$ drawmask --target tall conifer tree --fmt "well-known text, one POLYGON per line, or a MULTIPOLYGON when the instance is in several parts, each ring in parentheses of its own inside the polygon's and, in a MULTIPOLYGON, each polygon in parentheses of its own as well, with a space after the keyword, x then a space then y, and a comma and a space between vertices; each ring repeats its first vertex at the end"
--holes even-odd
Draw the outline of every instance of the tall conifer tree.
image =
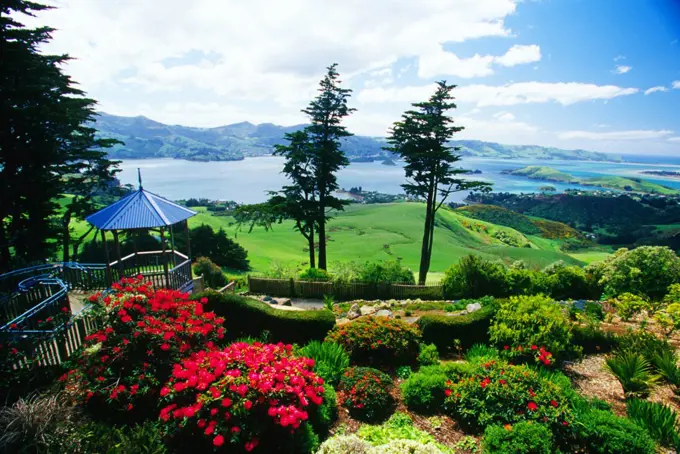
POLYGON ((462 131, 464 127, 454 126, 454 120, 446 115, 448 111, 455 108, 454 98, 451 93, 456 85, 447 85, 445 81, 439 81, 435 91, 428 101, 412 104, 415 109, 406 111, 402 116, 402 120, 394 123, 388 138, 389 147, 384 148, 400 156, 406 163, 404 167, 407 183, 402 185, 407 194, 425 202, 426 206, 418 281, 419 285, 424 285, 430 265, 434 236, 435 218, 438 211, 452 192, 467 190, 486 190, 490 188, 489 183, 467 180, 460 177, 471 172, 454 166, 460 159, 457 147, 450 146, 449 142, 455 133, 462 131))

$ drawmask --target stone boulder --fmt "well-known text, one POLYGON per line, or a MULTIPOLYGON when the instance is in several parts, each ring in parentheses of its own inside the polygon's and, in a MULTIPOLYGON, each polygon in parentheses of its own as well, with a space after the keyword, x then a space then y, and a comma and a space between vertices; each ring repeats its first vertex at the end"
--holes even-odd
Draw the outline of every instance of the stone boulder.
POLYGON ((292 303, 290 299, 288 298, 274 298, 274 302, 278 305, 283 306, 292 306, 292 303))
POLYGON ((466 309, 467 313, 472 313, 477 311, 481 309, 482 307, 480 303, 474 303, 466 305, 466 309))
POLYGON ((351 320, 359 317, 362 315, 359 306, 355 302, 350 308, 347 314, 347 318, 351 320))
POLYGON ((270 296, 267 295, 262 298, 263 303, 264 302, 266 302, 271 303, 273 299, 271 296, 270 296))
POLYGON ((377 311, 375 314, 375 316, 379 317, 383 317, 392 318, 393 316, 392 312, 391 311, 386 309, 384 309, 377 311))
POLYGON ((376 311, 375 307, 371 306, 362 306, 360 309, 360 313, 362 316, 367 315, 371 315, 375 313, 376 311))

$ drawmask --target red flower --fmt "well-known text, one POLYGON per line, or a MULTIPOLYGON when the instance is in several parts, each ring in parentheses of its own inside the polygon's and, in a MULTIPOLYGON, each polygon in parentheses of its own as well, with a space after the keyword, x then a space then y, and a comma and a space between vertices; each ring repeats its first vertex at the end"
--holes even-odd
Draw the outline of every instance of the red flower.
POLYGON ((510 347, 507 345, 506 344, 503 348, 505 349, 503 350, 509 350, 510 347))
POLYGON ((246 400, 244 403, 244 406, 246 410, 250 410, 251 409, 253 404, 252 403, 250 400, 246 400))
POLYGON ((446 389, 445 392, 445 396, 448 397, 452 394, 452 391, 450 389, 446 389))
POLYGON ((535 351, 536 350, 539 348, 535 345, 532 345, 531 348, 531 350, 535 351))
POLYGON ((161 350, 166 351, 170 350, 170 345, 166 343, 165 343, 160 346, 161 350))
POLYGON ((556 407, 557 409, 558 405, 557 401, 553 400, 551 400, 550 403, 555 409, 556 407))
POLYGON ((224 437, 221 435, 217 435, 213 440, 213 445, 217 447, 219 447, 223 445, 224 443, 224 437))
POLYGON ((529 402, 527 406, 530 411, 536 411, 538 408, 537 404, 532 401, 530 402, 529 402))

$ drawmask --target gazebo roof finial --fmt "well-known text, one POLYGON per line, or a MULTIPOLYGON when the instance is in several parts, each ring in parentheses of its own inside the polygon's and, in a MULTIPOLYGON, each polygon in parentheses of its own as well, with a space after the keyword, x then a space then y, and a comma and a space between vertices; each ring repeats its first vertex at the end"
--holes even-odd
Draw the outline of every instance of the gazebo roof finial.
POLYGON ((139 188, 140 190, 143 189, 142 182, 141 172, 141 168, 138 168, 138 174, 139 188))

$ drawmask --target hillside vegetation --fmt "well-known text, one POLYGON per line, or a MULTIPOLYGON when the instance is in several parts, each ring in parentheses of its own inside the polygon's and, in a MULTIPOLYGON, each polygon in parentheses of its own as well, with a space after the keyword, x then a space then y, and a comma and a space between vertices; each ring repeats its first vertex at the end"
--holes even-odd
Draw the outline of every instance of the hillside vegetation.
POLYGON ((678 194, 679 191, 662 185, 638 178, 609 175, 605 175, 594 177, 581 178, 546 166, 529 166, 518 169, 505 171, 503 173, 516 176, 523 176, 530 179, 553 182, 579 184, 585 186, 594 186, 625 191, 664 194, 678 194))
MULTIPOLYGON (((271 124, 255 124, 244 122, 212 128, 200 128, 177 125, 167 125, 142 116, 134 117, 124 117, 101 113, 95 124, 100 136, 117 139, 125 143, 115 146, 107 151, 112 158, 172 158, 199 161, 214 161, 239 160, 245 157, 271 155, 274 145, 283 143, 283 134, 301 129, 305 125, 283 126, 271 124)), ((452 145, 459 147, 461 155, 511 159, 554 159, 603 161, 620 160, 620 158, 612 155, 584 150, 564 150, 548 147, 520 145, 504 145, 496 143, 471 140, 452 141, 452 145)), ((350 160, 383 160, 392 156, 381 148, 386 145, 383 138, 359 136, 343 138, 342 149, 350 160)))
MULTIPOLYGON (((351 205, 330 222, 328 250, 331 262, 401 259, 405 266, 415 270, 418 265, 424 210, 420 203, 398 203, 374 205, 351 205)), ((560 250, 561 242, 524 234, 514 229, 479 220, 473 220, 451 210, 441 210, 437 217, 431 270, 436 273, 441 272, 467 254, 476 253, 485 258, 502 260, 508 264, 520 259, 534 267, 542 267, 559 260, 572 264, 583 264, 581 260, 576 259, 560 250)), ((190 219, 190 226, 196 226, 204 223, 216 228, 224 228, 231 237, 236 236, 236 241, 248 250, 253 271, 266 271, 273 262, 304 267, 308 255, 304 238, 293 230, 292 221, 275 225, 273 231, 266 232, 262 229, 255 229, 252 233, 236 232, 232 218, 227 216, 214 216, 199 207, 200 214, 190 219)))

